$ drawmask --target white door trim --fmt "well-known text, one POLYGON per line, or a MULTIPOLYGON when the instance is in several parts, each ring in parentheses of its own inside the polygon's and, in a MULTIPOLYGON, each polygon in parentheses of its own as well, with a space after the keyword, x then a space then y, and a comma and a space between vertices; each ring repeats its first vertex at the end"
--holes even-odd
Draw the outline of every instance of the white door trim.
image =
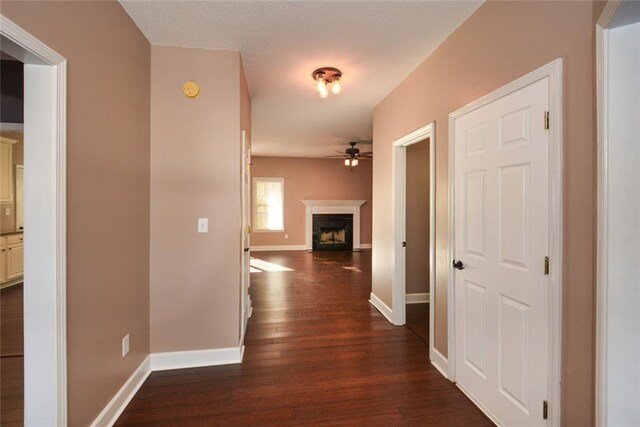
POLYGON ((607 189, 608 185, 607 158, 608 146, 606 137, 607 133, 607 113, 605 100, 608 92, 605 83, 605 45, 607 37, 606 30, 620 6, 620 2, 614 2, 608 1, 596 24, 596 63, 597 85, 597 189, 597 237, 596 318, 596 377, 595 382, 596 426, 607 426, 606 384, 607 374, 606 364, 607 360, 606 354, 607 342, 607 293, 608 287, 607 274, 608 256, 607 258, 608 235, 606 230, 608 207, 607 198, 608 194, 607 189))
MULTIPOLYGON (((429 195, 430 201, 429 224, 430 235, 429 248, 429 294, 435 297, 435 210, 436 202, 435 197, 436 187, 435 122, 432 122, 394 141, 392 151, 392 175, 393 179, 392 188, 392 221, 393 225, 392 272, 392 324, 403 325, 406 321, 406 279, 405 274, 406 254, 401 242, 405 241, 406 227, 406 148, 413 144, 429 139, 430 163, 430 176, 429 195)), ((434 358, 434 310, 430 309, 429 355, 432 361, 434 358)))
POLYGON ((248 321, 251 316, 251 300, 249 295, 250 279, 250 253, 251 247, 250 243, 251 223, 251 191, 252 181, 250 175, 250 142, 248 138, 246 130, 241 130, 242 156, 242 181, 241 185, 242 199, 241 250, 241 318, 240 325, 241 325, 239 346, 244 348, 244 340, 248 324, 248 321))
POLYGON ((26 282, 24 303, 25 317, 24 333, 25 339, 25 425, 67 425, 66 296, 66 73, 66 59, 5 17, 0 14, 0 33, 3 49, 25 62, 25 121, 24 130, 26 137, 35 136, 25 146, 25 277, 26 282))
MULTIPOLYGON (((560 391, 561 369, 562 307, 562 234, 563 230, 562 217, 563 164, 562 95, 562 59, 559 58, 449 114, 449 264, 453 261, 455 252, 454 183, 455 171, 455 119, 545 78, 549 79, 550 138, 549 143, 549 249, 550 267, 549 282, 549 343, 548 402, 549 408, 548 425, 561 425, 561 395, 560 391)), ((448 277, 448 360, 453 362, 448 364, 448 378, 455 381, 455 270, 450 266, 448 277)))
POLYGON ((615 26, 616 17, 625 13, 621 12, 625 4, 630 2, 617 0, 607 2, 596 24, 596 64, 597 86, 597 230, 596 323, 596 373, 595 386, 596 426, 608 426, 607 399, 607 349, 608 341, 607 337, 608 323, 608 262, 608 233, 609 191, 609 170, 608 166, 609 138, 608 114, 609 110, 609 89, 607 79, 609 56, 607 48, 609 37, 609 29, 615 26))

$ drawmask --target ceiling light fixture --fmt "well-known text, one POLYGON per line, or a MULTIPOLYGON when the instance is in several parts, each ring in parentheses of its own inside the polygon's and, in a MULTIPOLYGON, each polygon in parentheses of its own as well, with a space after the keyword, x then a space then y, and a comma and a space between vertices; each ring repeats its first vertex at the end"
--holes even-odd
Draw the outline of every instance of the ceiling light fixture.
POLYGON ((321 98, 326 98, 328 95, 328 90, 327 85, 331 85, 331 92, 336 95, 340 93, 342 88, 340 82, 342 75, 341 71, 339 69, 331 67, 323 67, 315 70, 311 75, 316 83, 316 88, 321 98))

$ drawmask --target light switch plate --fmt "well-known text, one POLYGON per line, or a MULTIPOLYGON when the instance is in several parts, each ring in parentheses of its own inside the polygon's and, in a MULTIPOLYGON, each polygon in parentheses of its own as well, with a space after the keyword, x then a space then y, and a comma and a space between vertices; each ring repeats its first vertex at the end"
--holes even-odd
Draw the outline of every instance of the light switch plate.
POLYGON ((198 218, 198 233, 208 233, 208 218, 198 218))

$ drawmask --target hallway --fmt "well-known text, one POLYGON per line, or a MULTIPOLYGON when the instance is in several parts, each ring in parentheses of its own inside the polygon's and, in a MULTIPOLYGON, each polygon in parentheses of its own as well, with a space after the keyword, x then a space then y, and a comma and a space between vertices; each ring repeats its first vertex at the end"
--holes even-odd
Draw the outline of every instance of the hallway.
POLYGON ((427 347, 409 328, 393 326, 368 303, 371 284, 371 251, 348 253, 258 252, 252 255, 261 260, 251 277, 251 296, 254 308, 247 332, 243 364, 152 373, 120 418, 117 425, 268 425, 330 424, 335 425, 413 425, 480 426, 493 424, 452 384, 429 364, 427 347), (294 271, 274 271, 280 267, 286 267, 294 271))

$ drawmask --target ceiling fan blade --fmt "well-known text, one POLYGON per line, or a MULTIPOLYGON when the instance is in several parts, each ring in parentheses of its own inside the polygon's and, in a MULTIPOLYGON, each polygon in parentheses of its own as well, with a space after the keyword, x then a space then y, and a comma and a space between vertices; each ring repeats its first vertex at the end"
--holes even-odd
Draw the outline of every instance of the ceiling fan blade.
POLYGON ((330 156, 322 156, 325 158, 345 158, 345 156, 343 155, 334 155, 330 156))
POLYGON ((372 159, 374 158, 370 157, 366 156, 368 157, 360 157, 357 159, 362 160, 374 160, 372 159))
POLYGON ((371 152, 360 152, 359 155, 369 155, 374 153, 370 151, 371 152))

